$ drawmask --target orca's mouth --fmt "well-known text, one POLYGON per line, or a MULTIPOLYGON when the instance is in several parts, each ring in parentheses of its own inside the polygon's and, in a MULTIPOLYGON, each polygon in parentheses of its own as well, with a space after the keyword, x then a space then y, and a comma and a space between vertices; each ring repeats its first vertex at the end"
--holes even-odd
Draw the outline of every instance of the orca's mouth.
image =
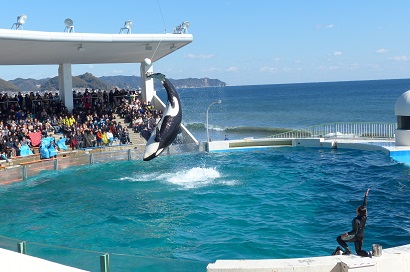
POLYGON ((144 158, 143 157, 143 161, 149 161, 155 158, 156 156, 155 152, 154 154, 151 155, 151 156, 144 158))

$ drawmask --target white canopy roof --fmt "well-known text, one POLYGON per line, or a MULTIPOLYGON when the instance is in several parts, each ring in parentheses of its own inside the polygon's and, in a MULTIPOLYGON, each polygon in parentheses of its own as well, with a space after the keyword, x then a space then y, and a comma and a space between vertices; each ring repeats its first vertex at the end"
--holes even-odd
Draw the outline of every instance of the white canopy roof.
POLYGON ((193 38, 192 34, 108 34, 61 32, 49 32, 18 30, 0 29, 0 65, 36 65, 61 64, 65 63, 76 64, 128 63, 139 63, 143 62, 145 58, 149 58, 153 61, 160 59, 167 55, 192 42, 193 38))

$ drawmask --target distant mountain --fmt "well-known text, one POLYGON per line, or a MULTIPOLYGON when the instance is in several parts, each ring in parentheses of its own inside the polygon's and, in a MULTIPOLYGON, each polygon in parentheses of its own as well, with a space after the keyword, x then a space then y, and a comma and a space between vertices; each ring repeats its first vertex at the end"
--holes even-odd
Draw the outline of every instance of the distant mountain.
POLYGON ((201 78, 190 78, 186 79, 179 79, 177 80, 173 79, 169 79, 176 88, 185 88, 206 87, 225 87, 226 83, 221 81, 217 79, 201 78))
MULTIPOLYGON (((103 83, 100 79, 94 76, 90 73, 85 73, 85 74, 77 76, 73 76, 72 81, 73 88, 81 88, 102 89, 108 89, 108 88, 107 84, 103 83)), ((40 88, 41 91, 59 90, 58 89, 59 84, 58 80, 58 77, 56 76, 46 81, 40 88)))
MULTIPOLYGON (((141 86, 141 78, 137 76, 111 76, 95 77, 90 73, 86 73, 78 76, 73 76, 73 88, 80 88, 103 89, 107 90, 112 88, 129 89, 139 89, 141 86)), ((31 78, 27 79, 18 78, 8 81, 0 80, 0 91, 18 92, 19 91, 27 92, 34 91, 53 91, 58 89, 58 77, 51 78, 48 78, 36 80, 31 78)), ((176 88, 188 88, 211 87, 223 87, 227 84, 217 79, 201 78, 189 78, 187 79, 170 79, 170 80, 176 88)), ((162 84, 156 79, 153 86, 158 89, 163 88, 162 84)))
MULTIPOLYGON (((189 88, 212 87, 225 87, 226 83, 221 81, 217 79, 201 78, 200 79, 194 78, 189 78, 187 79, 170 79, 171 83, 177 88, 189 88)), ((137 76, 104 76, 99 78, 104 82, 111 88, 115 88, 114 87, 130 89, 131 88, 136 89, 140 88, 141 84, 141 78, 137 76)), ((156 80, 154 83, 155 88, 163 88, 160 82, 156 80)))
POLYGON ((17 78, 16 79, 8 81, 18 87, 18 89, 24 92, 33 91, 38 90, 45 82, 49 80, 49 78, 39 80, 28 78, 30 79, 17 78))
POLYGON ((16 92, 20 91, 19 88, 12 83, 9 82, 2 79, 0 79, 0 90, 4 90, 6 92, 16 92))
POLYGON ((113 88, 117 87, 121 89, 136 89, 140 88, 141 84, 141 78, 136 76, 103 76, 99 78, 102 82, 103 82, 109 86, 109 88, 113 88))

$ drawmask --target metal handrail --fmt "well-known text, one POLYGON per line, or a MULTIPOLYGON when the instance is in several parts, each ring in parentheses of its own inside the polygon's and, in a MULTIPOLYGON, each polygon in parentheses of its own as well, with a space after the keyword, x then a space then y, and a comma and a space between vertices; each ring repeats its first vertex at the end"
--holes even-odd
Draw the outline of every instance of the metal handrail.
POLYGON ((329 123, 311 126, 303 129, 297 129, 282 133, 276 134, 269 137, 273 138, 376 138, 393 139, 395 136, 395 131, 397 127, 397 123, 369 122, 339 122, 335 123, 329 123))

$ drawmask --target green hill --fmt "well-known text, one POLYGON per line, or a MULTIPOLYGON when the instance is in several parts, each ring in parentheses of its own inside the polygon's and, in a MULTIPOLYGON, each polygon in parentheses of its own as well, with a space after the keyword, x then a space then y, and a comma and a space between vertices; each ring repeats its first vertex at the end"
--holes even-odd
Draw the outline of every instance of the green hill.
POLYGON ((18 87, 11 83, 2 79, 0 79, 0 90, 7 92, 18 92, 21 90, 18 87))
MULTIPOLYGON (((73 88, 82 88, 101 89, 108 90, 116 87, 122 89, 139 89, 141 85, 141 78, 137 76, 104 76, 99 78, 94 76, 90 73, 85 73, 85 74, 72 77, 73 88)), ((17 78, 13 80, 7 81, 2 80, 0 83, 0 92, 16 92, 21 91, 26 92, 35 91, 53 91, 58 90, 59 83, 58 80, 58 76, 51 78, 39 79, 39 80, 28 78, 30 79, 17 78)), ((201 78, 189 78, 187 79, 170 79, 176 88, 189 88, 212 87, 223 87, 227 84, 217 79, 201 78)), ((163 87, 159 81, 155 79, 154 83, 156 89, 162 89, 163 87)))
MULTIPOLYGON (((108 88, 107 84, 103 83, 100 79, 94 76, 90 73, 86 73, 83 75, 75 76, 72 78, 72 82, 73 88, 81 88, 102 89, 106 89, 108 88)), ((56 76, 46 81, 40 88, 41 91, 51 91, 58 90, 59 83, 58 82, 58 77, 56 76)))
POLYGON ((136 89, 140 88, 141 84, 141 78, 136 76, 103 76, 99 78, 102 82, 103 82, 108 85, 109 88, 112 88, 117 87, 121 89, 136 89))
POLYGON ((13 80, 8 81, 11 83, 15 85, 20 90, 24 92, 35 91, 39 89, 39 86, 43 85, 45 81, 49 80, 47 79, 37 80, 32 78, 26 79, 21 78, 17 78, 13 80))

